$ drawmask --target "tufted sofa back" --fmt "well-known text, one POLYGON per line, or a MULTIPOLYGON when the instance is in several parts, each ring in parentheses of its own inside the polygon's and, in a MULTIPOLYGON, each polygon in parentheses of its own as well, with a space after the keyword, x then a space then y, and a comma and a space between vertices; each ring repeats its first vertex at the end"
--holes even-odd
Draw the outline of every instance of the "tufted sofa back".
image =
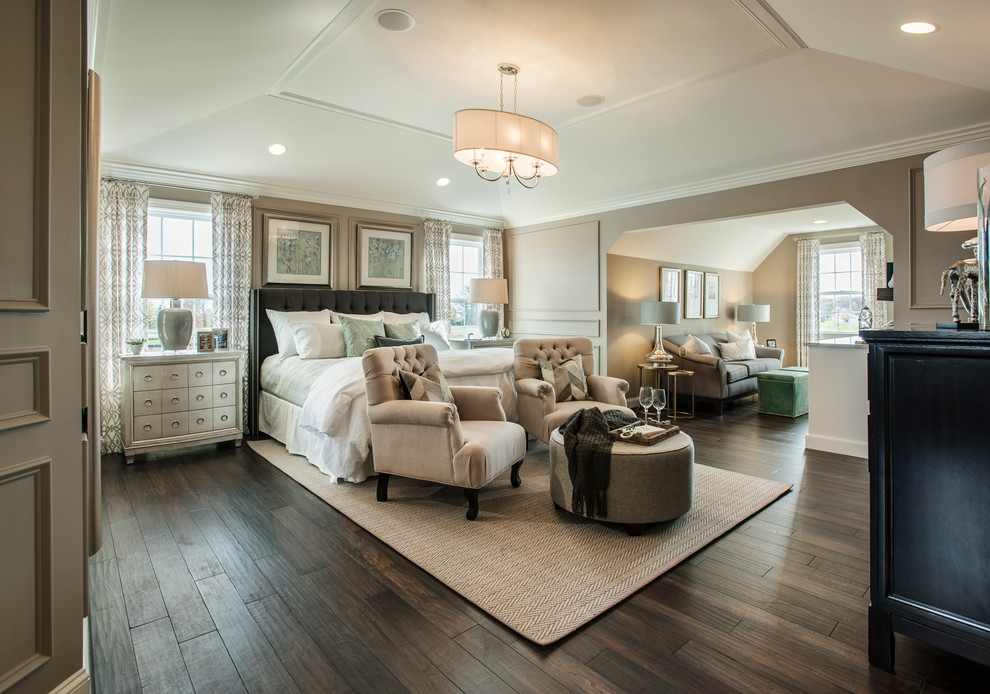
POLYGON ((594 374, 594 360, 591 339, 586 337, 551 337, 549 338, 527 339, 517 340, 514 344, 514 378, 517 380, 525 378, 541 379, 541 371, 539 365, 539 357, 544 358, 557 365, 571 358, 580 357, 585 374, 594 374))
POLYGON ((439 360, 436 350, 432 345, 424 344, 386 347, 370 349, 362 356, 362 364, 365 376, 368 405, 372 406, 385 402, 404 398, 398 374, 400 370, 421 374, 439 360))

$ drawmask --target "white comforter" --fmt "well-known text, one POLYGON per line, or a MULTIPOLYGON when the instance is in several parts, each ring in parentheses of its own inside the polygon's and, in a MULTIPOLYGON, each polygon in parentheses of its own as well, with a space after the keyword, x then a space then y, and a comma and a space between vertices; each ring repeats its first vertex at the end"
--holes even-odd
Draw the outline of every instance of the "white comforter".
MULTIPOLYGON (((307 454, 308 459, 333 478, 360 483, 374 472, 370 459, 370 425, 367 414, 365 386, 361 359, 353 358, 340 361, 327 369, 313 384, 303 404, 298 423, 301 428, 318 436, 320 451, 307 454)), ((512 362, 513 354, 511 349, 492 348, 491 349, 439 351, 439 365, 450 385, 498 385, 503 391, 503 404, 510 419, 515 419, 515 399, 512 390, 512 362)))

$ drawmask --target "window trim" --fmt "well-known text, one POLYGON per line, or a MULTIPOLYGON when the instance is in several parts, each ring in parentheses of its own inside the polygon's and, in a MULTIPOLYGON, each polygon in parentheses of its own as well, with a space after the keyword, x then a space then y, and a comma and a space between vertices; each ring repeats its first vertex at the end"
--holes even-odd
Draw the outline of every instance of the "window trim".
MULTIPOLYGON (((821 245, 819 249, 819 264, 823 254, 834 254, 852 251, 858 251, 860 255, 860 273, 862 278, 862 257, 860 244, 854 240, 844 241, 821 245)), ((830 339, 848 337, 856 331, 826 331, 821 329, 822 318, 819 314, 819 339, 830 339)), ((859 296, 861 305, 865 304, 861 286, 859 290, 837 290, 825 293, 831 296, 859 296)), ((822 296, 820 278, 817 294, 820 308, 822 296)))

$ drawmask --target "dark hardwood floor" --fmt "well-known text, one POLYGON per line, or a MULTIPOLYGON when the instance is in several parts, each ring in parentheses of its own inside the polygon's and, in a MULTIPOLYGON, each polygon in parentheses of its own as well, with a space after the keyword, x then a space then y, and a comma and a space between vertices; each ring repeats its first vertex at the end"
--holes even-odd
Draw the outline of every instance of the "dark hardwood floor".
POLYGON ((212 446, 144 457, 127 467, 119 455, 104 458, 104 547, 91 561, 91 628, 96 692, 176 692, 520 692, 986 692, 990 670, 898 635, 895 674, 878 671, 867 664, 868 544, 868 480, 865 460, 803 450, 807 417, 792 420, 757 414, 752 401, 729 406, 722 418, 703 415, 680 424, 695 440, 698 463, 794 483, 795 490, 603 615, 551 647, 536 647, 501 625, 246 449, 212 446))

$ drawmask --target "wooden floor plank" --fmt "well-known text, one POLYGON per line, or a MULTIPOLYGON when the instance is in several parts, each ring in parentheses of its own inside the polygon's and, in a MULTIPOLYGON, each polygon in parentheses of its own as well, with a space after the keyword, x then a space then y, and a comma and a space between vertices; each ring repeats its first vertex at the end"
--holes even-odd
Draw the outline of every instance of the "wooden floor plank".
POLYGON ((94 692, 133 692, 141 689, 129 626, 118 572, 116 558, 107 561, 90 564, 90 635, 92 647, 94 692))
POLYGON ((455 641, 517 692, 521 694, 542 694, 567 693, 567 688, 522 655, 486 630, 480 624, 457 636, 455 641))
POLYGON ((187 509, 178 498, 163 499, 160 503, 170 531, 182 555, 191 576, 196 580, 224 573, 224 567, 211 548, 204 535, 187 509))
POLYGON ((194 691, 169 619, 165 618, 136 627, 131 631, 143 693, 152 694, 193 694, 194 691))
POLYGON ((213 552, 220 561, 226 575, 245 603, 273 594, 274 590, 259 570, 243 547, 216 513, 211 506, 191 512, 192 516, 213 552))
POLYGON ((215 694, 241 694, 247 692, 218 632, 213 631, 209 633, 179 644, 180 649, 191 681, 196 692, 215 694))
POLYGON ((167 526, 144 533, 145 540, 176 639, 180 642, 214 631, 215 627, 179 549, 167 526))
POLYGON ((117 563, 127 614, 129 626, 133 627, 167 617, 167 612, 161 593, 160 587, 149 556, 145 542, 136 518, 130 517, 111 524, 111 529, 114 539, 117 563))

